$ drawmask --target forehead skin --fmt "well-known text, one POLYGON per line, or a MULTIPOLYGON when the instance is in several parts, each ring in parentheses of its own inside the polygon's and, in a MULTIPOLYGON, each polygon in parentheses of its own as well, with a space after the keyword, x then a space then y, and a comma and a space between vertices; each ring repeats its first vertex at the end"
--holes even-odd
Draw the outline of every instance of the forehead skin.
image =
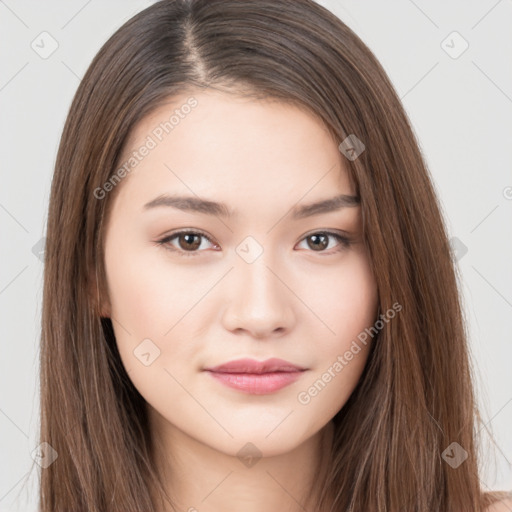
MULTIPOLYGON (((334 190, 354 195, 355 187, 343 164, 343 159, 332 136, 320 121, 304 109, 274 100, 255 100, 215 91, 197 91, 170 99, 141 121, 132 132, 120 160, 120 165, 129 161, 136 163, 116 187, 129 189, 127 195, 149 198, 170 191, 222 200, 238 211, 240 220, 256 216, 270 228, 292 206, 335 195, 334 190), (192 96, 197 102, 194 108, 184 108, 179 115, 174 115, 172 124, 169 120, 192 96)), ((352 208, 353 214, 358 213, 358 208, 352 208)))

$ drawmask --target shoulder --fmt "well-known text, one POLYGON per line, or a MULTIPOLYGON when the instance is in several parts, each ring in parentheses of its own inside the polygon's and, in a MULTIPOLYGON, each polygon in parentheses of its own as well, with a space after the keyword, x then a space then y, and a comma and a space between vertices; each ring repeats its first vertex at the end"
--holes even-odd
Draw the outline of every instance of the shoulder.
POLYGON ((485 512, 512 512, 512 498, 508 498, 508 499, 498 501, 492 504, 492 505, 485 509, 485 512))

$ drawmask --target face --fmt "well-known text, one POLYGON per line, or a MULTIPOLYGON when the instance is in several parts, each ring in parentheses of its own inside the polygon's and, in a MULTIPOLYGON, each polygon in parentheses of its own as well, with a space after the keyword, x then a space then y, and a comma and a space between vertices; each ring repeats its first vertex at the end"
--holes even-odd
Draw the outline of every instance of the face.
POLYGON ((336 143, 313 115, 284 103, 251 100, 219 92, 205 91, 174 98, 136 126, 121 161, 136 157, 136 163, 119 184, 106 229, 105 254, 108 293, 103 312, 111 318, 120 355, 132 381, 149 405, 150 414, 170 431, 178 432, 224 453, 235 455, 246 442, 251 442, 266 456, 292 450, 320 431, 344 405, 358 382, 371 344, 355 346, 359 335, 377 319, 377 290, 363 241, 360 206, 346 197, 355 194, 336 143), (260 362, 276 357, 301 368, 302 372, 271 372, 264 376, 236 375, 205 370, 243 357, 260 362), (305 206, 344 195, 332 209, 305 206), (171 130, 169 118, 177 111, 171 130))

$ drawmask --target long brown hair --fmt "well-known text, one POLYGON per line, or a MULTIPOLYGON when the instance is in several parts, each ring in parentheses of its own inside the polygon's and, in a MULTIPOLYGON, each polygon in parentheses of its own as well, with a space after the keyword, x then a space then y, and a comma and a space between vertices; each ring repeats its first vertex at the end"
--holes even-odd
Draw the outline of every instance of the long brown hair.
POLYGON ((117 172, 120 156, 136 123, 174 95, 209 87, 257 98, 272 98, 306 108, 323 122, 338 145, 354 134, 366 147, 358 157, 345 160, 361 201, 364 234, 379 293, 381 312, 398 302, 404 309, 379 332, 356 390, 336 416, 332 453, 315 511, 396 512, 479 512, 495 498, 480 488, 477 426, 480 421, 473 388, 473 375, 455 269, 445 227, 429 173, 404 110, 383 68, 360 38, 332 13, 310 0, 161 0, 130 19, 105 43, 89 67, 74 97, 60 142, 51 190, 45 257, 41 352, 41 440, 58 452, 58 458, 41 472, 40 512, 148 512, 158 507, 151 486, 160 480, 154 462, 144 399, 133 386, 117 352, 111 319, 100 317, 98 297, 106 292, 103 253, 104 230, 117 189, 98 198, 96 192, 117 172), (454 441, 469 454, 456 469, 446 462, 442 454, 454 441))

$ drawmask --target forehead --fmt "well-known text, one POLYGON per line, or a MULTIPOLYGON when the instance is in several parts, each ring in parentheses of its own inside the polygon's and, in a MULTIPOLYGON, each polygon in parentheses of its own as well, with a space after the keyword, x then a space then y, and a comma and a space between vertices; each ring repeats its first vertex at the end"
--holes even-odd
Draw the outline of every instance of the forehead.
POLYGON ((121 162, 134 161, 133 170, 124 184, 148 196, 157 192, 184 191, 205 197, 213 194, 217 197, 222 196, 227 202, 252 195, 264 193, 263 199, 270 200, 291 195, 298 200, 304 195, 325 196, 328 192, 354 193, 354 188, 335 140, 320 120, 304 108, 272 99, 258 100, 212 90, 198 90, 170 98, 138 123, 132 131, 121 158, 121 162))

